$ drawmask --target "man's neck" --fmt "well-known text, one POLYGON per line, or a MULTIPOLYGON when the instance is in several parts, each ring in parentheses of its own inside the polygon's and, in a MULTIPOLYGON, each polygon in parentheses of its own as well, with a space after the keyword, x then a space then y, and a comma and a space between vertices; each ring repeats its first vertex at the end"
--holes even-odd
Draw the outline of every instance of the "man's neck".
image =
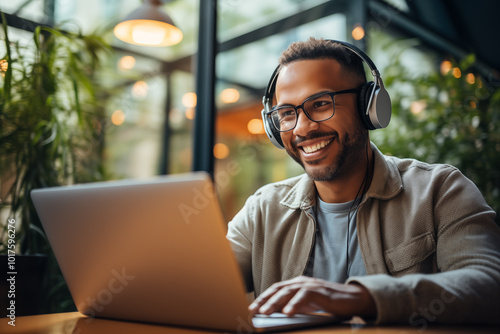
POLYGON ((363 154, 353 167, 354 168, 349 169, 349 174, 332 181, 315 181, 316 188, 319 196, 324 202, 331 203, 344 203, 352 201, 363 194, 363 188, 367 189, 371 183, 373 172, 373 152, 369 143, 368 142, 367 155, 363 154))

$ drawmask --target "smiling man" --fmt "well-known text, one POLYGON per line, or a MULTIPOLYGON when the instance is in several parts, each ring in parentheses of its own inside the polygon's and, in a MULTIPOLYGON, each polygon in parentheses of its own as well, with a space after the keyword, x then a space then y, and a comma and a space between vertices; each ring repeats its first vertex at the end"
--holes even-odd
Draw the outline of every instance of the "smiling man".
POLYGON ((381 79, 376 77, 375 83, 366 83, 363 61, 374 67, 371 60, 346 44, 333 41, 311 39, 306 42, 293 43, 281 56, 280 64, 271 81, 275 87, 267 90, 263 115, 267 133, 275 145, 286 150, 289 155, 305 169, 305 175, 264 186, 248 199, 244 207, 229 224, 228 235, 248 289, 257 297, 250 307, 251 312, 269 314, 275 312, 290 314, 324 311, 346 319, 356 315, 378 323, 403 323, 422 326, 428 322, 449 323, 484 323, 499 322, 500 317, 500 231, 494 222, 495 212, 486 204, 477 187, 454 167, 384 156, 369 139, 369 129, 385 127, 389 119, 375 110, 374 122, 365 116, 384 104, 372 99, 375 91, 380 93, 379 100, 383 102, 383 90, 372 91, 382 87, 381 79))
POLYGON ((359 118, 355 112, 358 89, 363 83, 360 77, 352 75, 342 69, 339 63, 333 59, 309 59, 290 63, 281 70, 276 87, 278 104, 275 109, 281 113, 293 110, 295 122, 289 127, 295 126, 290 130, 282 132, 281 137, 287 152, 294 160, 301 164, 311 179, 315 181, 320 197, 326 202, 333 203, 346 202, 353 199, 364 177, 368 158, 371 160, 371 149, 368 138, 368 131, 364 129, 359 118), (307 114, 309 108, 311 113, 320 108, 316 105, 321 103, 326 113, 322 122, 311 121, 307 114), (303 105, 299 110, 293 109, 294 104, 303 105), (343 78, 340 80, 332 80, 332 78, 343 78))

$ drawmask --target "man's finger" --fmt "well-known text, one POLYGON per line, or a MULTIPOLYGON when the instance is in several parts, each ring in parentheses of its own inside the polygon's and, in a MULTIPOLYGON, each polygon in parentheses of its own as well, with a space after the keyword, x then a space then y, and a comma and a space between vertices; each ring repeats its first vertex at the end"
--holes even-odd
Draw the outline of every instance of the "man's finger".
POLYGON ((267 301, 270 298, 278 291, 281 289, 281 286, 285 285, 286 282, 280 282, 274 284, 266 290, 250 304, 249 309, 250 312, 254 313, 258 313, 258 312, 262 305, 264 305, 267 301))
POLYGON ((295 278, 285 281, 275 283, 263 292, 260 296, 255 299, 249 307, 249 311, 253 313, 258 313, 260 308, 273 296, 279 291, 285 287, 295 284, 305 279, 300 276, 295 278))
POLYGON ((314 278, 304 276, 300 276, 289 280, 280 282, 274 284, 262 293, 249 307, 250 312, 254 314, 258 313, 269 314, 281 310, 301 287, 309 287, 312 289, 321 285, 322 281, 314 278))
POLYGON ((283 287, 268 299, 259 309, 259 313, 266 314, 270 314, 276 312, 280 312, 285 305, 289 302, 300 288, 300 284, 296 284, 292 285, 288 285, 283 287))

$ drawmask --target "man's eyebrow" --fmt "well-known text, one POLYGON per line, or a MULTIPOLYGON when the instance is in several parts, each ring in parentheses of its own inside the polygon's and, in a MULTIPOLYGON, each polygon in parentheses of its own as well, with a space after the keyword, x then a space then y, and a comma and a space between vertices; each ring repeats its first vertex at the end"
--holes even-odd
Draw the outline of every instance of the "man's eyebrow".
MULTIPOLYGON (((322 94, 334 92, 330 90, 322 90, 307 97, 303 100, 302 101, 300 104, 304 103, 304 101, 312 97, 314 97, 322 94)), ((278 103, 278 104, 274 106, 274 108, 285 107, 295 107, 296 105, 288 103, 281 103, 283 104, 278 103)))
POLYGON ((283 104, 278 104, 274 106, 274 108, 289 107, 295 107, 295 105, 288 103, 281 103, 283 104))

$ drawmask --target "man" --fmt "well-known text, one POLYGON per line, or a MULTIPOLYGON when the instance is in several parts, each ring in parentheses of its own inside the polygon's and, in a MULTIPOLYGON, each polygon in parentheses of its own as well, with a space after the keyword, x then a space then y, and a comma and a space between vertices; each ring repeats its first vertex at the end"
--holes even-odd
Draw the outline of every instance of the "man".
POLYGON ((267 314, 278 312, 289 314, 323 311, 347 318, 358 316, 376 323, 402 323, 425 326, 427 322, 448 323, 485 323, 498 322, 500 318, 500 232, 494 221, 495 213, 485 202, 477 187, 452 166, 427 164, 419 161, 384 156, 369 139, 368 130, 358 111, 360 89, 366 82, 361 59, 341 44, 325 40, 310 39, 306 42, 293 43, 281 56, 275 91, 276 105, 266 114, 279 132, 280 139, 288 154, 305 168, 305 175, 264 186, 248 199, 244 207, 229 224, 228 237, 241 268, 248 290, 253 291, 257 298, 250 306, 251 312, 267 314))

